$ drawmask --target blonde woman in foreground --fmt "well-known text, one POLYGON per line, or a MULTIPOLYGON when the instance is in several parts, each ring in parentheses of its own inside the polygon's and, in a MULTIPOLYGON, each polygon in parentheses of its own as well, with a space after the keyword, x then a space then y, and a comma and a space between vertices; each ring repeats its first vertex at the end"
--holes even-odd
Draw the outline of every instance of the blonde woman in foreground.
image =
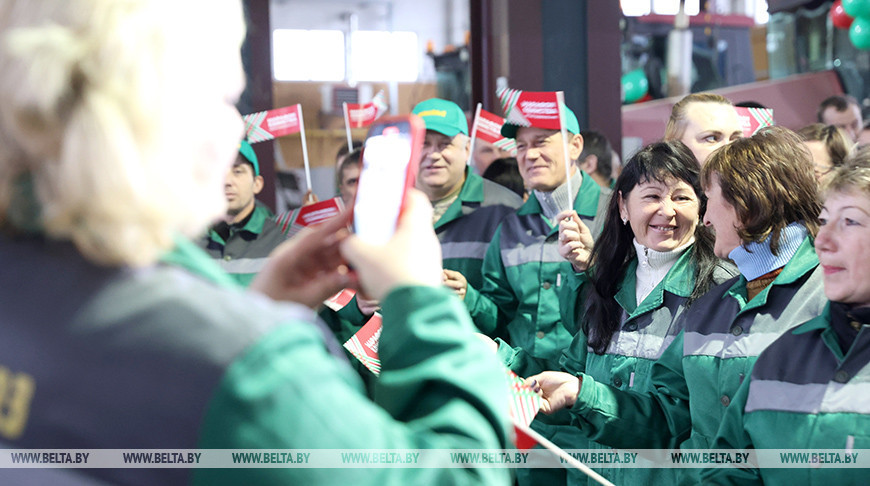
MULTIPOLYGON (((0 444, 17 449, 467 449, 504 448, 507 392, 498 363, 477 339, 462 303, 441 285, 440 253, 427 200, 416 192, 409 197, 407 213, 393 239, 383 246, 369 246, 346 233, 347 218, 338 217, 280 246, 247 292, 236 285, 182 235, 195 235, 226 210, 222 181, 236 154, 243 126, 235 105, 243 80, 239 51, 245 30, 239 1, 99 0, 7 0, 0 4, 0 278, 0 384, 11 384, 0 426, 0 444), (384 302, 380 355, 383 367, 374 402, 364 397, 363 386, 312 309, 341 287, 355 284, 344 264, 352 264, 366 293, 384 302), (169 253, 174 265, 159 263, 169 253)), ((1 484, 66 484, 103 481, 113 484, 507 484, 510 476, 505 469, 475 468, 368 469, 260 468, 195 469, 153 468, 0 469, 1 484)))

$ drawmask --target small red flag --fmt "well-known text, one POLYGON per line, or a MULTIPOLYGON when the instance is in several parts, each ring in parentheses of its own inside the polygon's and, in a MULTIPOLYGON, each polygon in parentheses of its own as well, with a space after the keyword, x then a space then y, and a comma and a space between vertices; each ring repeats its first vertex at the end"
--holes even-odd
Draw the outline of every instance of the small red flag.
POLYGON ((273 139, 282 136, 297 133, 302 130, 301 121, 301 105, 297 104, 292 106, 259 112, 243 116, 246 127, 246 138, 251 143, 255 143, 273 139))
POLYGON ((546 129, 561 130, 557 92, 535 92, 510 89, 501 89, 497 93, 504 112, 507 123, 526 127, 533 126, 546 129))
POLYGON ((362 104, 352 103, 346 103, 346 112, 348 122, 351 128, 367 127, 383 114, 386 112, 387 106, 384 100, 384 95, 383 91, 379 91, 373 98, 371 102, 362 104))

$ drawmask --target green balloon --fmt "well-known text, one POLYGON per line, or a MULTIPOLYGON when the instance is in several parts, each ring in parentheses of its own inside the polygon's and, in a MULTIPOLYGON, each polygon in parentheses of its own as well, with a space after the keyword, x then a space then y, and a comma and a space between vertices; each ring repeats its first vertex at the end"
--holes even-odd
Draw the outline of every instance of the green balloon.
POLYGON ((850 16, 857 19, 859 17, 870 17, 870 0, 842 0, 842 5, 845 12, 850 16))
POLYGON ((853 22, 849 29, 849 37, 853 45, 860 50, 870 50, 870 19, 863 17, 857 17, 853 22))
POLYGON ((623 96, 623 103, 628 104, 634 103, 647 94, 649 87, 648 79, 646 77, 642 69, 637 69, 627 73, 622 76, 621 81, 623 96))

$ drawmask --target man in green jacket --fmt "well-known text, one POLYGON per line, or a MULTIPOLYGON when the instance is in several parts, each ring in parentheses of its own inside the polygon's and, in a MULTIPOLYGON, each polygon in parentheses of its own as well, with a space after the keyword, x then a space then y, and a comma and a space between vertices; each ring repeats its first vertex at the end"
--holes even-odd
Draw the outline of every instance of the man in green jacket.
POLYGON ((262 190, 264 181, 260 173, 257 157, 250 144, 243 140, 240 144, 239 153, 235 162, 227 175, 224 188, 228 207, 226 220, 216 223, 197 242, 233 279, 243 286, 248 286, 256 275, 264 265, 267 257, 279 244, 285 240, 285 236, 274 221, 274 215, 270 209, 255 199, 262 190))
POLYGON ((560 316, 559 289, 575 271, 570 263, 558 254, 558 214, 568 209, 569 201, 573 201, 573 207, 590 235, 598 235, 602 226, 611 190, 601 187, 573 163, 582 151, 583 142, 576 117, 570 109, 565 108, 570 161, 564 159, 560 131, 506 124, 502 128, 502 136, 516 138, 520 171, 526 184, 532 191, 528 200, 516 211, 505 218, 497 230, 486 252, 483 264, 483 284, 478 287, 468 284, 468 277, 452 274, 447 283, 462 296, 477 326, 485 335, 500 336, 506 329, 511 346, 521 347, 533 356, 556 361, 565 347, 571 342, 574 331, 562 328, 560 316), (571 184, 574 194, 569 194, 565 164, 570 164, 571 184))
MULTIPOLYGON (((482 283, 481 268, 486 249, 502 219, 521 205, 523 201, 511 191, 474 173, 467 164, 469 153, 468 125, 465 115, 459 106, 448 100, 433 98, 417 104, 412 113, 421 117, 426 125, 426 134, 415 186, 426 194, 433 206, 433 226, 440 242, 443 268, 465 274, 471 283, 478 286, 482 283)), ((356 295, 345 307, 336 312, 325 309, 321 314, 341 341, 349 339, 371 316, 371 301, 361 305, 356 295)))
POLYGON ((415 186, 427 195, 434 208, 433 224, 441 245, 444 268, 462 273, 474 287, 482 284, 481 268, 485 252, 500 222, 522 204, 522 200, 513 192, 474 173, 468 165, 470 141, 466 116, 457 104, 447 100, 432 98, 416 105, 412 112, 422 118, 426 125, 426 134, 415 186))
MULTIPOLYGON (((521 347, 534 358, 556 361, 571 341, 577 330, 563 327, 560 315, 560 288, 574 272, 571 264, 558 254, 559 214, 569 209, 569 200, 591 238, 600 232, 611 191, 600 186, 576 166, 575 162, 584 148, 578 122, 573 112, 565 107, 569 160, 564 159, 562 137, 559 130, 505 124, 502 128, 502 136, 516 139, 520 172, 532 195, 518 210, 506 217, 496 231, 484 257, 482 286, 476 287, 460 274, 448 272, 447 284, 463 297, 474 321, 480 331, 492 337, 506 336, 513 347, 521 347), (566 163, 570 167, 572 194, 568 193, 566 163)), ((541 416, 531 426, 563 448, 575 448, 586 441, 578 441, 576 433, 555 436, 559 419, 541 416)), ((564 484, 567 480, 565 470, 521 470, 516 471, 520 484, 564 484)))

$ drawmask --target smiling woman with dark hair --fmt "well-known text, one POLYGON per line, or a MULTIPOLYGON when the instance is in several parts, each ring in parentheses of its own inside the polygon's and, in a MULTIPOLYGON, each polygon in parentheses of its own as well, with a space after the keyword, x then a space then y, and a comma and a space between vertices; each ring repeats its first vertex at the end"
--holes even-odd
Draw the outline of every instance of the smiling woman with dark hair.
MULTIPOLYGON (((591 288, 586 304, 584 328, 588 335, 589 346, 598 354, 604 354, 618 330, 626 302, 621 304, 615 297, 621 288, 627 287, 623 277, 634 274, 636 285, 635 307, 640 305, 682 256, 688 265, 680 271, 687 271, 691 278, 684 296, 692 302, 712 287, 715 270, 720 261, 713 253, 713 234, 698 221, 706 206, 706 199, 703 195, 697 161, 684 144, 674 141, 650 145, 632 157, 618 180, 607 213, 608 218, 599 241, 592 254, 592 266, 589 273, 591 288)), ((731 271, 721 275, 733 276, 737 272, 731 271)))
MULTIPOLYGON (((568 408, 580 431, 597 442, 616 448, 639 449, 708 449, 728 406, 759 353, 785 331, 821 313, 826 301, 820 285, 822 275, 811 241, 818 227, 817 185, 809 155, 793 132, 779 127, 770 127, 748 138, 739 139, 713 152, 702 170, 701 179, 708 197, 704 223, 715 230, 714 254, 734 261, 741 275, 718 285, 692 303, 678 318, 683 329, 652 366, 649 389, 639 394, 624 390, 624 380, 598 381, 588 372, 572 374, 548 372, 529 378, 538 381, 550 411, 568 408)), ((679 483, 698 484, 698 469, 680 469, 679 483)))
MULTIPOLYGON (((632 157, 617 182, 602 235, 593 252, 588 284, 574 294, 577 304, 574 315, 566 318, 583 323, 582 328, 562 357, 561 368, 572 374, 585 373, 592 379, 636 392, 652 392, 651 367, 681 330, 681 323, 675 318, 713 286, 735 275, 737 270, 715 257, 713 250, 713 235, 699 220, 707 204, 701 188, 699 167, 694 157, 680 141, 652 144, 632 157)), ((610 469, 602 472, 617 484, 667 484, 675 482, 677 469, 610 469)), ((609 448, 592 442, 590 448, 609 448)))
MULTIPOLYGON (((558 363, 546 363, 553 369, 564 369, 563 375, 577 381, 574 374, 585 373, 592 379, 613 384, 619 389, 640 392, 653 391, 649 374, 653 364, 681 329, 675 319, 696 299, 712 287, 736 274, 734 267, 723 263, 713 254, 713 236, 699 221, 705 205, 700 182, 700 167, 691 152, 680 140, 650 144, 632 157, 617 180, 609 204, 603 231, 592 252, 589 269, 583 273, 582 251, 574 251, 580 235, 574 221, 561 221, 560 226, 560 253, 571 261, 578 273, 569 279, 561 296, 563 301, 562 318, 572 328, 579 329, 558 363)), ((676 481, 675 469, 628 469, 611 468, 597 471, 616 484, 670 484, 676 481)), ((520 350, 514 350, 510 367, 524 376, 542 370, 520 350)), ((608 447, 589 441, 588 448, 603 449, 608 447)), ((499 348, 503 358, 506 350, 499 348)))

